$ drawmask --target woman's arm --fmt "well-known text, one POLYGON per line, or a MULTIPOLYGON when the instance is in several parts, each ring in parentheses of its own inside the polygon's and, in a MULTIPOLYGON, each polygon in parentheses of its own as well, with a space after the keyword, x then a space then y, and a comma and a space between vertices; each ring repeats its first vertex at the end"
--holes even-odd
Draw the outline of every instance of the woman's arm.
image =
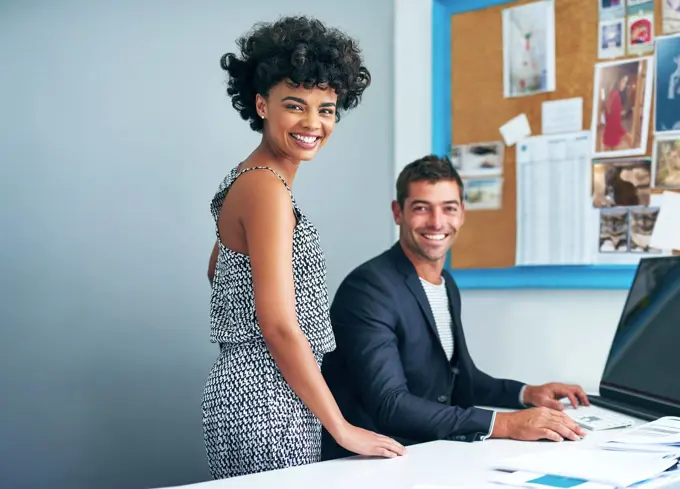
MULTIPOLYGON (((289 193, 276 176, 265 171, 259 172, 249 172, 239 177, 239 195, 247 193, 245 202, 238 198, 252 270, 256 312, 259 324, 267 346, 286 380, 300 398, 305 402, 331 434, 336 434, 344 427, 345 421, 321 374, 309 344, 297 322, 292 261, 295 218, 289 193)), ((237 184, 231 190, 236 190, 237 184)))
POLYGON ((297 321, 292 261, 295 218, 289 193, 276 176, 267 172, 253 172, 242 175, 231 190, 240 210, 253 277, 256 314, 266 345, 289 385, 339 443, 349 450, 364 455, 394 456, 403 453, 403 447, 389 438, 357 428, 346 422, 325 382, 310 346, 297 321))
POLYGON ((218 242, 216 241, 213 248, 210 256, 208 270, 207 274, 210 284, 212 284, 214 277, 217 260, 218 259, 219 247, 218 242))

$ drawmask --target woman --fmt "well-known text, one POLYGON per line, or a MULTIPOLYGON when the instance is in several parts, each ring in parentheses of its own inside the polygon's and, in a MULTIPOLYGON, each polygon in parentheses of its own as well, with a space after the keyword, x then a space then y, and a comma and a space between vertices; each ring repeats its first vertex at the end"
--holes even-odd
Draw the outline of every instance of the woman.
POLYGON ((357 106, 371 78, 363 64, 356 42, 339 31, 325 27, 321 22, 303 17, 289 17, 270 24, 258 24, 250 34, 238 40, 240 56, 230 53, 222 57, 221 65, 229 77, 227 93, 232 97, 232 105, 262 138, 258 147, 225 177, 210 205, 216 224, 217 241, 210 260, 209 275, 212 284, 210 341, 220 344, 220 352, 206 383, 203 399, 204 438, 213 478, 230 477, 319 461, 322 425, 345 448, 357 454, 391 457, 403 454, 404 448, 394 440, 350 425, 343 417, 320 372, 323 355, 336 347, 330 323, 325 261, 316 229, 298 206, 290 190, 301 161, 311 160, 330 137, 341 112, 357 106))
POLYGON ((602 140, 604 147, 609 151, 617 149, 625 139, 632 147, 632 141, 622 122, 628 80, 628 76, 624 75, 612 89, 607 98, 605 108, 605 122, 602 140))

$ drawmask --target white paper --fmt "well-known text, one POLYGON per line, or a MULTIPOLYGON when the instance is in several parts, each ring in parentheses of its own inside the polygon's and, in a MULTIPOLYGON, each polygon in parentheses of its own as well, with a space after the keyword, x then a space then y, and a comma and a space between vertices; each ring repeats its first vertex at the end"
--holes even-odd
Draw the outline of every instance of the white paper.
POLYGON ((680 446, 680 417, 665 416, 651 422, 646 423, 626 432, 622 435, 611 439, 605 443, 609 444, 613 443, 639 445, 651 445, 680 446))
POLYGON ((521 113, 500 127, 500 132, 505 142, 506 146, 512 146, 521 140, 530 136, 531 136, 531 130, 528 119, 525 113, 521 113))
POLYGON ((652 234, 650 245, 657 248, 672 250, 680 250, 680 193, 670 192, 667 191, 662 194, 659 213, 652 234))
POLYGON ((412 486, 411 489, 474 489, 477 487, 482 487, 482 485, 473 485, 467 484, 463 486, 457 485, 437 485, 421 484, 417 484, 419 485, 412 486))
POLYGON ((411 487, 411 489, 474 489, 475 486, 472 486, 468 484, 464 486, 442 485, 425 485, 419 484, 411 487))
MULTIPOLYGON (((504 472, 506 471, 492 471, 489 476, 490 482, 510 486, 527 488, 548 489, 552 487, 564 487, 564 480, 559 479, 553 482, 551 475, 524 471, 504 472)), ((615 489, 615 486, 591 481, 583 482, 579 479, 575 479, 574 489, 615 489)))
POLYGON ((677 485, 680 480, 680 471, 678 465, 661 474, 657 477, 650 480, 639 483, 634 487, 637 489, 652 489, 661 488, 670 489, 673 487, 678 487, 677 485))
POLYGON ((603 442, 599 447, 606 450, 623 451, 629 452, 652 453, 661 454, 671 456, 675 458, 680 458, 680 447, 662 445, 644 444, 626 444, 613 441, 603 442))
MULTIPOLYGON (((492 471, 490 478, 490 482, 502 485, 535 489, 564 488, 566 482, 559 476, 546 478, 546 474, 539 474, 522 471, 508 472, 496 471, 492 471)), ((675 466, 662 473, 658 476, 641 482, 636 483, 633 487, 637 489, 645 489, 664 488, 668 489, 670 485, 680 481, 680 470, 675 466)), ((582 482, 581 479, 574 479, 572 484, 573 489, 615 489, 614 485, 588 481, 582 482)))
POLYGON ((650 202, 649 206, 651 207, 655 207, 660 208, 661 204, 663 200, 663 194, 650 193, 650 202))
POLYGON ((634 453, 593 449, 584 449, 577 446, 565 446, 561 449, 543 451, 506 459, 494 464, 493 468, 504 470, 518 470, 543 474, 549 474, 582 479, 621 487, 625 487, 657 476, 676 464, 677 460, 654 454, 634 453))
POLYGON ((578 132, 582 130, 583 112, 583 98, 578 97, 566 99, 542 102, 542 134, 554 134, 578 132))
POLYGON ((588 130, 576 133, 551 136, 536 136, 521 141, 517 146, 516 168, 517 224, 516 265, 570 265, 589 264, 592 260, 592 250, 588 243, 591 239, 589 226, 592 215, 591 192, 591 144, 588 130))

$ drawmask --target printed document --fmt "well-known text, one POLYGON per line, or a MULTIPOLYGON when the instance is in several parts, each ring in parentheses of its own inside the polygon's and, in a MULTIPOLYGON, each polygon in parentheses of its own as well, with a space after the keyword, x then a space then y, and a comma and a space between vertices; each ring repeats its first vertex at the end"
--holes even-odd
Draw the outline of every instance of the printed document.
POLYGON ((516 249, 516 265, 583 265, 592 263, 592 239, 589 226, 592 220, 591 185, 591 150, 590 135, 588 131, 547 136, 537 136, 526 138, 517 144, 516 170, 517 226, 516 249))
POLYGON ((604 443, 602 447, 618 446, 649 446, 651 445, 661 447, 680 447, 680 418, 669 416, 663 417, 649 423, 644 424, 627 431, 623 434, 604 443))
POLYGON ((583 97, 546 101, 542 103, 542 134, 548 134, 570 133, 582 131, 583 127, 583 97))
POLYGON ((520 471, 582 479, 593 482, 620 487, 627 487, 633 484, 656 477, 677 463, 677 459, 660 454, 636 453, 583 448, 565 445, 562 449, 549 450, 510 458, 494 464, 493 468, 501 470, 520 471))

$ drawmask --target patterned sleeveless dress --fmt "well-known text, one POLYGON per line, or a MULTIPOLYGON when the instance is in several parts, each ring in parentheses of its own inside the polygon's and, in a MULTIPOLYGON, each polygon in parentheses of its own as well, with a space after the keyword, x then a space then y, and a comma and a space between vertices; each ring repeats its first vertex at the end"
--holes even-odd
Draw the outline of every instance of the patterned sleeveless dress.
POLYGON ((270 171, 279 177, 288 190, 296 220, 293 236, 293 252, 292 261, 297 319, 310 344, 320 369, 324 354, 336 348, 330 321, 325 259, 316 229, 299 209, 288 186, 282 177, 268 167, 233 169, 223 181, 211 203, 211 211, 215 222, 219 251, 213 282, 210 309, 211 324, 210 341, 220 345, 220 353, 211 370, 205 385, 202 403, 204 439, 212 478, 219 479, 316 462, 321 458, 321 424, 286 382, 265 344, 256 315, 251 268, 248 256, 228 249, 221 244, 217 223, 223 201, 230 187, 239 176, 248 171, 270 171))

